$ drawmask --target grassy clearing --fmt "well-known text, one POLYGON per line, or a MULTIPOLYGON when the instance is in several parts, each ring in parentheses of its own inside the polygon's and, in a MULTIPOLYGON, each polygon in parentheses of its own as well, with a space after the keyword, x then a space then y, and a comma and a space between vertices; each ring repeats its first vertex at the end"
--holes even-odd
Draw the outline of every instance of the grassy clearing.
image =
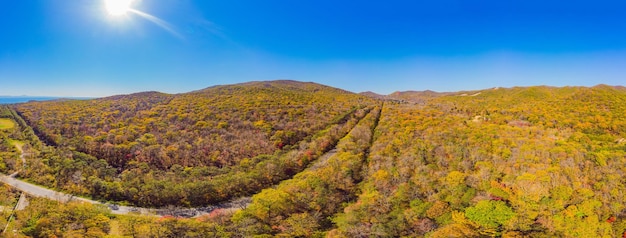
POLYGON ((15 127, 16 126, 14 121, 10 119, 2 118, 0 118, 0 130, 9 129, 11 129, 15 127))

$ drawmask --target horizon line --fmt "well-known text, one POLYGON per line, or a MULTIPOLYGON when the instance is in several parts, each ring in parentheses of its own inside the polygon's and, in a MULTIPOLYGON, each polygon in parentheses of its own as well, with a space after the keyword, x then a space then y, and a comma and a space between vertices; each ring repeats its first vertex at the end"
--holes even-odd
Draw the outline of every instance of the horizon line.
POLYGON ((313 83, 346 91, 357 94, 364 93, 373 93, 384 96, 388 96, 400 92, 425 92, 429 91, 437 93, 450 93, 465 92, 487 90, 497 88, 507 89, 521 87, 525 88, 530 87, 553 87, 557 88, 574 87, 582 87, 591 88, 599 86, 620 87, 626 87, 626 85, 613 85, 601 83, 590 86, 580 85, 565 85, 559 86, 542 84, 540 85, 530 85, 508 86, 496 86, 477 89, 466 89, 454 91, 441 91, 429 89, 417 90, 413 89, 397 90, 387 94, 381 93, 371 90, 367 90, 358 92, 354 92, 343 88, 312 81, 302 81, 287 79, 278 79, 274 80, 256 80, 244 82, 228 84, 217 84, 202 88, 184 92, 179 92, 171 93, 154 90, 150 90, 121 93, 117 93, 101 96, 61 96, 39 95, 0 95, 0 98, 27 98, 32 97, 58 99, 93 99, 102 98, 125 95, 129 95, 148 92, 154 92, 172 95, 189 93, 208 88, 218 86, 225 86, 236 85, 254 82, 272 82, 289 80, 304 83, 313 83))

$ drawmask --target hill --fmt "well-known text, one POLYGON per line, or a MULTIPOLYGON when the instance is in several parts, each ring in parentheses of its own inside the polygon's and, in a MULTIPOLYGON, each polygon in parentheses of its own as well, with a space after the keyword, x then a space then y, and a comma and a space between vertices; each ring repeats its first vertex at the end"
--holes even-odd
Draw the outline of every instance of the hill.
MULTIPOLYGON (((262 156, 273 156, 304 146, 301 142, 314 139, 316 135, 334 125, 344 125, 361 108, 372 103, 371 99, 342 90, 317 84, 291 81, 270 81, 218 86, 188 93, 172 95, 155 92, 148 92, 90 100, 53 102, 34 102, 16 105, 15 109, 49 145, 75 152, 73 157, 92 157, 83 162, 89 165, 97 163, 103 168, 90 172, 76 168, 52 176, 66 178, 73 173, 83 174, 79 178, 58 181, 54 183, 47 182, 39 176, 34 180, 82 194, 108 199, 129 201, 147 205, 167 205, 173 202, 162 201, 159 188, 163 183, 149 189, 143 182, 146 176, 169 183, 176 181, 187 183, 203 180, 223 174, 234 173, 241 164, 267 160, 262 156), (149 196, 153 201, 139 198, 149 196)), ((221 198, 187 201, 187 203, 199 204, 230 198, 234 194, 226 194, 221 198)), ((61 171, 62 164, 54 165, 48 164, 42 170, 49 169, 61 171)), ((290 168, 295 171, 271 171, 278 173, 293 173, 300 169, 290 168)), ((39 173, 50 174, 43 171, 32 171, 34 176, 39 173)), ((183 205, 185 201, 174 201, 173 203, 183 205)), ((323 152, 320 146, 320 151, 310 151, 315 154, 323 152)), ((270 184, 254 186, 262 188, 270 184)), ((179 194, 194 193, 190 191, 179 194)))
POLYGON ((388 96, 379 94, 369 91, 364 92, 358 93, 361 95, 377 99, 386 99, 386 97, 388 96))
MULTIPOLYGON (((626 91, 623 87, 602 85, 591 87, 551 87, 547 86, 500 88, 450 93, 422 92, 398 92, 379 100, 316 84, 290 81, 270 81, 211 87, 186 94, 170 95, 153 92, 86 101, 27 103, 13 107, 42 135, 48 137, 55 146, 32 145, 34 155, 22 176, 34 181, 78 194, 148 206, 176 205, 195 206, 211 204, 237 197, 252 195, 250 204, 240 209, 217 209, 201 219, 115 217, 125 235, 156 236, 163 234, 176 237, 195 235, 249 237, 256 235, 292 237, 495 237, 620 237, 626 230, 626 169, 626 91), (209 145, 226 143, 227 147, 216 147, 218 161, 213 159, 202 141, 210 141, 209 145), (120 157, 106 149, 121 147, 120 157), (170 157, 166 150, 178 148, 170 157), (156 148, 163 153, 146 152, 156 148), (207 125, 196 125, 203 120, 207 125)), ((22 219, 24 231, 31 232, 46 228, 59 234, 68 227, 82 227, 73 219, 51 221, 48 217, 39 223, 22 219)), ((25 122, 9 110, 3 110, 0 117, 15 119, 17 127, 3 132, 3 141, 19 137, 26 141, 36 141, 25 122)), ((2 173, 18 170, 17 151, 10 150, 2 173)), ((35 207, 26 214, 40 214, 35 207)), ((48 210, 72 210, 62 206, 48 210)), ((4 141, 3 148, 11 149, 10 143, 4 141)), ((104 231, 108 223, 104 222, 98 228, 104 231)))

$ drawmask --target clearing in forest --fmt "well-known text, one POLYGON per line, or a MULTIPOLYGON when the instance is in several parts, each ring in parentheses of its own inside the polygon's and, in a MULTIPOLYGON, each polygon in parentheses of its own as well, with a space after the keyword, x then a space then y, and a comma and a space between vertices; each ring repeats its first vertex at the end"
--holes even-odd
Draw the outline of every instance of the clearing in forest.
POLYGON ((15 124, 13 120, 4 118, 0 118, 0 130, 9 129, 11 129, 15 127, 15 124))

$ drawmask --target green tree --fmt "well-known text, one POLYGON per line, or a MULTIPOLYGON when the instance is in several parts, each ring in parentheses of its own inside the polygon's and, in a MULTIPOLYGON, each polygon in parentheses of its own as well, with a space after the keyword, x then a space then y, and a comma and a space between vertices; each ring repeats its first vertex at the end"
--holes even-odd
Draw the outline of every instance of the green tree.
POLYGON ((501 201, 484 200, 479 202, 474 206, 468 207, 465 212, 465 216, 470 220, 476 223, 484 228, 490 229, 494 229, 501 228, 501 226, 506 224, 514 215, 515 217, 515 212, 505 203, 501 201))

